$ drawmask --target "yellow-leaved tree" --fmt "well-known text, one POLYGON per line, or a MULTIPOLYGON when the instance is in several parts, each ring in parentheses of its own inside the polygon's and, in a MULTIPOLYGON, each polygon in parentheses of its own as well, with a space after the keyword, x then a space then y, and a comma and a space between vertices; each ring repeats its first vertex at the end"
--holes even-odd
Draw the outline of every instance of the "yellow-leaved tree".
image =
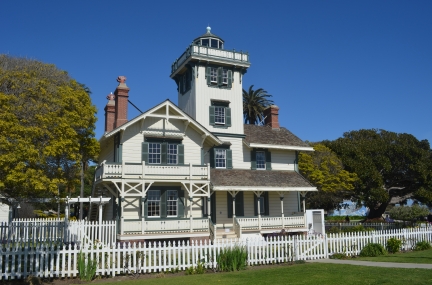
POLYGON ((302 175, 308 179, 313 184, 317 187, 318 192, 309 192, 306 197, 306 202, 309 208, 330 210, 342 207, 341 202, 345 199, 351 199, 353 192, 355 183, 358 182, 357 174, 346 171, 341 161, 333 151, 322 144, 313 144, 314 152, 301 152, 299 155, 299 169, 302 175))
POLYGON ((94 136, 96 107, 92 104, 88 88, 72 79, 67 72, 58 69, 53 65, 23 58, 17 58, 0 54, 0 192, 14 198, 41 197, 49 197, 57 194, 58 187, 70 188, 79 181, 81 166, 98 155, 99 145, 94 136))

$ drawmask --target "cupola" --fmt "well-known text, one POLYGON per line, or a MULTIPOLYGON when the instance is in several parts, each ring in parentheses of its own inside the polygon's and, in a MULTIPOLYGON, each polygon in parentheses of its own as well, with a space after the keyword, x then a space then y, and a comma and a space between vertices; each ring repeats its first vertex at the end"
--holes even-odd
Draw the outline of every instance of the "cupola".
POLYGON ((215 35, 211 33, 211 27, 208 26, 207 28, 207 32, 201 36, 195 39, 193 42, 195 45, 206 46, 214 48, 223 49, 224 45, 224 41, 218 36, 215 35))

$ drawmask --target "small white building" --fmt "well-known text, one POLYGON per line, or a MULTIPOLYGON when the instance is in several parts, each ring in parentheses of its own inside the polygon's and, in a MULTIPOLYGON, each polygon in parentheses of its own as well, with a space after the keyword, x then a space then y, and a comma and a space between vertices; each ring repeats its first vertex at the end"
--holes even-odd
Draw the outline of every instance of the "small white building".
POLYGON ((269 233, 284 230, 288 232, 308 232, 303 197, 309 191, 316 191, 315 187, 298 173, 298 151, 313 151, 313 149, 285 128, 278 126, 278 106, 271 106, 266 111, 265 126, 243 124, 242 79, 250 65, 249 54, 224 49, 224 41, 207 29, 207 33, 197 38, 172 65, 171 77, 178 85, 178 105, 167 100, 149 109, 131 120, 127 120, 129 89, 123 76, 118 77, 119 84, 113 94, 108 95, 108 102, 105 108, 105 133, 100 140, 101 145, 100 164, 96 171, 93 197, 106 190, 113 199, 104 209, 104 219, 116 219, 118 223, 118 240, 125 240, 213 237, 240 237, 244 233, 269 233))

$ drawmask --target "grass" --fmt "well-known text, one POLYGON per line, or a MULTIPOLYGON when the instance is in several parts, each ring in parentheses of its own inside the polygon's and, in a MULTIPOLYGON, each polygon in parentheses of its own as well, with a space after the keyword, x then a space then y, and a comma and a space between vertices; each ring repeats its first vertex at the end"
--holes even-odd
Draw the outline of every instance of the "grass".
POLYGON ((424 269, 379 268, 348 265, 313 263, 289 266, 287 265, 263 267, 249 267, 247 270, 227 273, 207 273, 203 275, 179 276, 169 277, 169 274, 165 274, 165 278, 154 278, 142 280, 122 280, 122 285, 157 284, 171 285, 186 284, 190 285, 197 284, 221 284, 225 285, 234 284, 269 284, 273 285, 278 284, 292 284, 313 285, 318 284, 322 285, 331 284, 407 284, 432 284, 432 275, 430 270, 424 269))
POLYGON ((408 263, 413 263, 432 264, 432 249, 421 251, 399 252, 395 254, 391 254, 375 257, 360 257, 354 259, 356 260, 364 261, 385 262, 408 263))

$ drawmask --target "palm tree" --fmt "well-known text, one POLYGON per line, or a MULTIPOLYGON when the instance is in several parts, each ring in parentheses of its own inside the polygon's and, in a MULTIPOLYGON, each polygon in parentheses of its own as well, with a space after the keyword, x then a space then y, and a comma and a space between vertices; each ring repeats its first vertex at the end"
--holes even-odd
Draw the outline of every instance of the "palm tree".
POLYGON ((254 85, 249 86, 249 91, 243 90, 243 110, 244 120, 245 124, 255 124, 263 120, 263 112, 266 108, 274 103, 272 100, 266 99, 273 96, 269 94, 264 89, 260 88, 256 90, 252 90, 254 85))

